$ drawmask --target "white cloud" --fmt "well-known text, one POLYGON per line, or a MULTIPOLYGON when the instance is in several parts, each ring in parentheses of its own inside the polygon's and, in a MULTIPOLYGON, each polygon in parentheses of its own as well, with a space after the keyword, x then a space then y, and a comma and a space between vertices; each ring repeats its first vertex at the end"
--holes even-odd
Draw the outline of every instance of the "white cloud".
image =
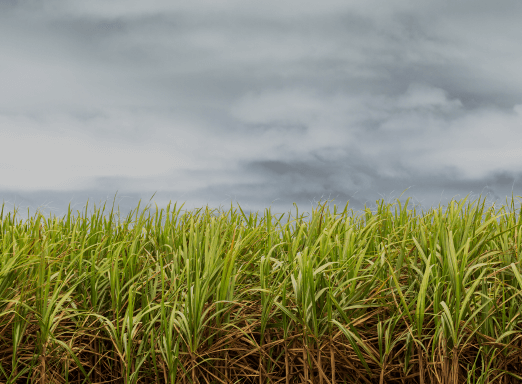
MULTIPOLYGON (((45 122, 21 116, 5 116, 0 116, 0 140, 2 147, 0 154, 0 188, 29 190, 36 189, 47 189, 56 190, 89 188, 96 177, 125 177, 138 178, 150 176, 160 176, 171 170, 191 168, 184 153, 168 152, 165 146, 157 146, 153 143, 124 143, 120 140, 107 140, 101 135, 91 135, 89 132, 100 128, 101 121, 84 122, 65 116, 47 118, 45 122)), ((113 124, 121 124, 119 120, 106 120, 103 126, 107 129, 113 124)))
POLYGON ((445 174, 449 168, 455 170, 462 180, 480 180, 493 175, 498 172, 505 172, 516 175, 522 167, 522 153, 519 148, 519 144, 522 140, 522 116, 498 109, 477 109, 469 111, 462 111, 457 117, 449 117, 438 114, 416 113, 404 115, 399 112, 381 124, 387 133, 379 141, 369 137, 360 137, 366 147, 373 146, 373 163, 387 173, 404 167, 412 174, 445 174))
POLYGON ((465 116, 450 121, 446 129, 440 131, 438 135, 434 133, 428 136, 424 137, 425 141, 418 140, 424 154, 409 162, 411 166, 418 170, 422 169, 422 165, 441 169, 446 166, 454 167, 462 172, 462 177, 468 179, 480 179, 491 175, 496 172, 504 172, 516 174, 522 169, 522 154, 519 143, 522 142, 522 116, 499 110, 489 109, 468 112, 465 116))
POLYGON ((462 105, 461 101, 456 99, 452 100, 448 100, 447 93, 442 89, 420 84, 411 84, 408 88, 405 94, 401 95, 396 102, 397 107, 406 109, 423 108, 441 108, 444 112, 460 108, 462 105))
MULTIPOLYGON (((356 98, 345 95, 319 95, 307 89, 288 89, 257 94, 249 94, 239 100, 232 109, 232 114, 246 124, 282 125, 291 124, 300 125, 308 129, 302 134, 289 137, 285 147, 297 158, 328 148, 332 150, 357 150, 384 176, 408 177, 413 172, 439 174, 449 167, 461 172, 462 177, 468 179, 480 179, 499 171, 518 172, 522 167, 522 155, 518 147, 522 139, 520 106, 514 106, 515 113, 498 109, 484 109, 464 110, 460 100, 451 97, 442 89, 425 85, 411 84, 403 94, 394 97, 363 95, 356 98), (370 125, 377 126, 376 130, 364 129, 370 125)), ((274 143, 278 141, 274 136, 274 143)))

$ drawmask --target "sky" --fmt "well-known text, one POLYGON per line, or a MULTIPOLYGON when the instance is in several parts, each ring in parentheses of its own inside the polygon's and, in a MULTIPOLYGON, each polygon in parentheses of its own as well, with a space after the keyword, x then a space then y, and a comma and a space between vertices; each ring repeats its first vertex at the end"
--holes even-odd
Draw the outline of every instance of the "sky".
POLYGON ((64 216, 70 203, 73 211, 115 201, 123 213, 135 208, 139 200, 162 208, 170 201, 188 209, 239 206, 246 211, 289 212, 295 207, 309 212, 322 200, 357 210, 375 205, 377 200, 407 200, 426 210, 454 199, 486 197, 500 205, 522 193, 522 29, 520 25, 522 3, 509 0, 414 1, 406 0, 267 0, 261 1, 227 0, 177 1, 165 0, 0 0, 0 199, 6 208, 64 216))

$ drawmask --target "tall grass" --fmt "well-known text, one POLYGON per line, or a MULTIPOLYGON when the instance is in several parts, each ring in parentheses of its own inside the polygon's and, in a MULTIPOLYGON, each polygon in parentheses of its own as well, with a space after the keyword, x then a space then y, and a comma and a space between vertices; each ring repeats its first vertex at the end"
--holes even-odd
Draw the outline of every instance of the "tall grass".
POLYGON ((516 210, 514 198, 499 209, 485 206, 485 199, 454 201, 422 213, 398 201, 390 205, 379 200, 376 213, 367 209, 358 217, 346 207, 341 211, 320 203, 308 220, 302 215, 283 222, 268 209, 262 216, 231 207, 228 212, 208 208, 184 213, 175 205, 164 210, 136 209, 122 222, 113 209, 105 216, 105 207, 73 218, 70 207, 66 216, 45 218, 39 213, 25 222, 17 221, 16 212, 0 216, 0 381, 10 383, 237 383, 423 383, 514 383, 522 380, 522 299, 521 244, 522 208, 516 210))

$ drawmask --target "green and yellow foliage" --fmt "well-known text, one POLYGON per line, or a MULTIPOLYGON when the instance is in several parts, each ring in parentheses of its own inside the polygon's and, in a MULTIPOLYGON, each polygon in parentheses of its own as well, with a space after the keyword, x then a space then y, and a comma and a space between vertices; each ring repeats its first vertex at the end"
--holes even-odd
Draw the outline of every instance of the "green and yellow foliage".
POLYGON ((513 383, 522 381, 522 265, 521 209, 516 210, 514 200, 499 209, 487 207, 482 199, 472 202, 462 200, 418 214, 416 208, 408 209, 408 202, 388 204, 378 200, 376 211, 365 210, 359 215, 320 203, 307 219, 302 215, 285 221, 267 209, 262 216, 231 207, 228 212, 206 208, 182 213, 180 208, 139 212, 139 207, 121 222, 119 212, 104 215, 105 208, 73 217, 71 210, 61 219, 38 214, 24 222, 11 213, 0 217, 0 382, 15 383, 287 383, 513 383))

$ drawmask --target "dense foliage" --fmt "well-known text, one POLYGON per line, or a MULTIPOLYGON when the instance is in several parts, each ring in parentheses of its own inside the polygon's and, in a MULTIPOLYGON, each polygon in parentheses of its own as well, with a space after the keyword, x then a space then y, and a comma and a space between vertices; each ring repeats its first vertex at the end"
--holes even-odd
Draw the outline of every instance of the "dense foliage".
POLYGON ((367 209, 357 217, 346 206, 342 212, 321 203, 306 220, 302 214, 284 221, 267 209, 263 217, 231 207, 228 212, 206 209, 182 213, 180 208, 139 212, 139 207, 121 222, 119 214, 95 208, 92 216, 70 213, 59 219, 38 214, 24 222, 2 211, 0 225, 0 382, 79 383, 150 383, 154 382, 179 383, 245 382, 258 383, 390 383, 515 383, 522 377, 522 342, 521 209, 516 212, 514 200, 497 210, 479 199, 471 203, 466 199, 420 213, 399 201, 391 205, 378 200, 376 212, 367 209))

